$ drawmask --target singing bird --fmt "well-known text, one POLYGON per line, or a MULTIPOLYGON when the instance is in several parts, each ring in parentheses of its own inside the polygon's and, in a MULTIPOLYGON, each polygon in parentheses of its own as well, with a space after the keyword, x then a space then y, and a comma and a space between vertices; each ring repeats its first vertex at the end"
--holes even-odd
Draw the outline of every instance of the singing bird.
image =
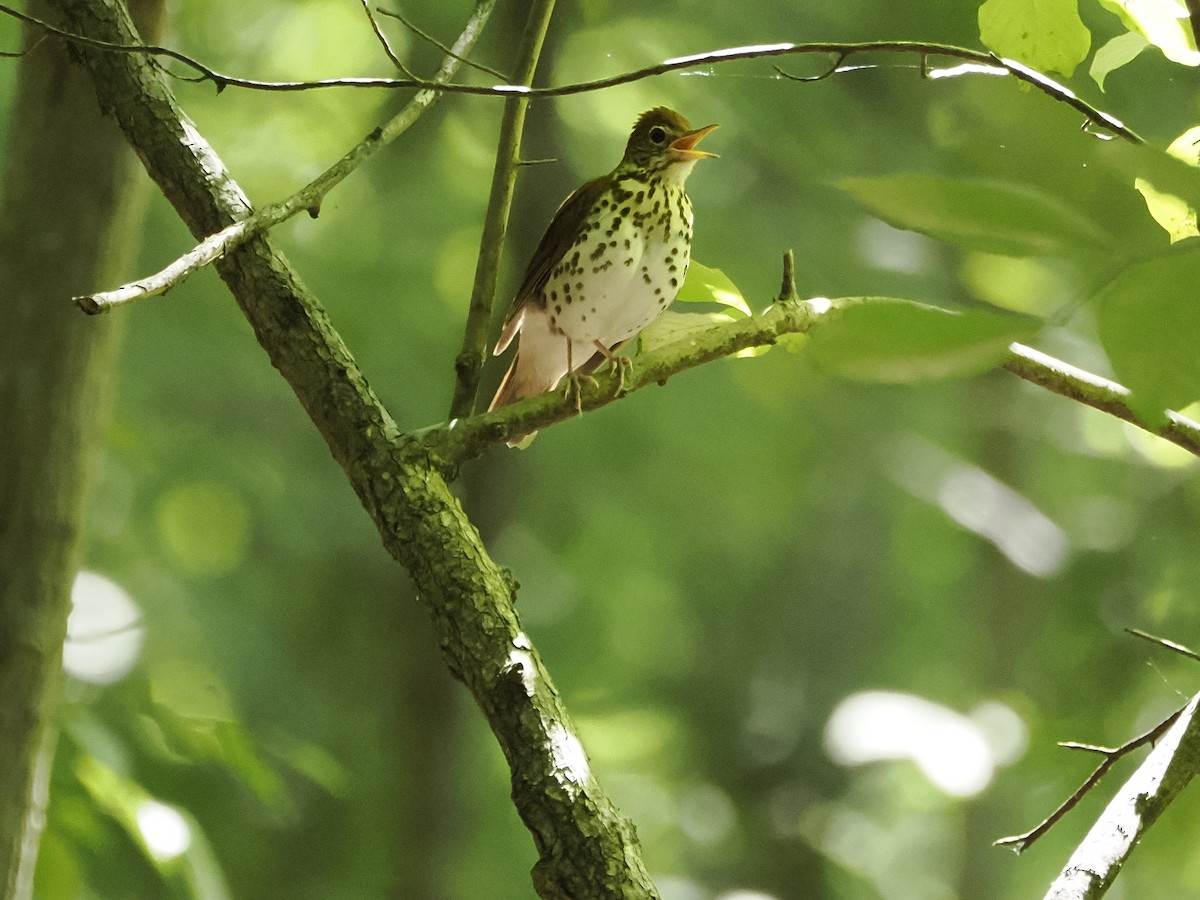
MULTIPOLYGON (((493 352, 500 356, 519 335, 517 352, 488 411, 552 389, 569 372, 591 373, 649 324, 675 299, 689 266, 694 212, 684 185, 698 159, 716 156, 695 147, 716 125, 695 129, 678 113, 662 106, 643 113, 636 121, 619 165, 610 173, 583 184, 561 204, 533 254, 493 352)), ((509 445, 525 444, 531 436, 512 436, 509 445)))

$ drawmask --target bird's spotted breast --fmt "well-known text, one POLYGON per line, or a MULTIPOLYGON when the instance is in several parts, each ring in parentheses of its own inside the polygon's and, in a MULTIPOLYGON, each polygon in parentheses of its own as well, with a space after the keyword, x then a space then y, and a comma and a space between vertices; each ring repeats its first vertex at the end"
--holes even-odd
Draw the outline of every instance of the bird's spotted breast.
POLYGON ((567 335, 573 342, 590 346, 595 340, 610 348, 630 339, 657 317, 674 298, 689 266, 692 217, 691 204, 682 187, 662 182, 624 178, 592 207, 573 242, 571 251, 554 267, 542 295, 554 333, 567 335))

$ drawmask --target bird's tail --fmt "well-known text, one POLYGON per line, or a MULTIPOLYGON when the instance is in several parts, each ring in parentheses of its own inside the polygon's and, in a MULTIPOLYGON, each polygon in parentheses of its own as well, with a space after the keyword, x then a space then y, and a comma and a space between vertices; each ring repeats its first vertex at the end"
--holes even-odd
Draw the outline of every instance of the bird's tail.
MULTIPOLYGON (((552 389, 559 379, 548 373, 543 373, 527 362, 519 350, 488 407, 488 412, 552 389)), ((531 442, 536 432, 523 435, 511 435, 506 442, 511 446, 525 448, 531 442)))

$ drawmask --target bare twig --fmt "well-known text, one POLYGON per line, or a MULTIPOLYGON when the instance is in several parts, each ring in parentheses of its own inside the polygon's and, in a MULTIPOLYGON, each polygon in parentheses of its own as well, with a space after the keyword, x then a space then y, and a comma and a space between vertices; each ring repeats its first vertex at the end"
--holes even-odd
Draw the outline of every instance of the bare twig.
POLYGON ((1022 834, 1002 838, 995 841, 993 845, 1011 847, 1018 853, 1022 852, 1044 835, 1082 800, 1111 768, 1122 758, 1137 748, 1154 743, 1171 727, 1185 710, 1181 709, 1173 713, 1153 728, 1117 747, 1111 748, 1074 742, 1059 742, 1061 747, 1099 754, 1105 757, 1091 774, 1067 799, 1036 827, 1022 834))
POLYGON ((1183 645, 1173 641, 1150 634, 1140 629, 1132 628, 1125 628, 1126 633, 1158 645, 1166 649, 1184 656, 1195 661, 1200 661, 1200 654, 1183 645))
POLYGON ((798 295, 795 280, 795 263, 793 251, 789 249, 784 253, 780 293, 777 299, 779 302, 792 301, 798 299, 798 295))
MULTIPOLYGON (((306 209, 315 216, 326 194, 380 149, 399 137, 440 95, 436 91, 426 90, 418 93, 397 115, 381 128, 376 129, 332 167, 291 197, 269 205, 213 234, 160 272, 109 291, 74 298, 74 302, 88 314, 98 314, 133 301, 163 294, 181 283, 193 273, 221 258, 250 238, 279 224, 306 209)), ((459 68, 462 56, 472 47, 494 6, 496 0, 480 0, 455 44, 456 53, 447 55, 433 81, 449 80, 459 68)))
MULTIPOLYGON (((490 196, 482 234, 470 304, 461 349, 455 360, 456 379, 449 415, 450 420, 470 415, 474 409, 481 372, 486 359, 486 341, 494 300, 500 256, 510 212, 528 98, 518 96, 507 100, 501 125, 490 196)), ((518 77, 524 84, 532 81, 546 32, 555 4, 554 0, 539 0, 531 8, 517 56, 518 77)))
POLYGON ((372 28, 374 34, 389 59, 397 69, 411 79, 418 77, 400 60, 393 50, 386 36, 383 32, 369 4, 369 0, 360 0, 362 6, 372 28))
POLYGON ((1070 858, 1046 894, 1044 900, 1097 900, 1106 893, 1135 846, 1142 840, 1150 827, 1195 775, 1200 765, 1200 720, 1197 716, 1200 695, 1196 695, 1177 713, 1171 717, 1171 725, 1153 751, 1116 794, 1070 858))
POLYGON ((24 49, 17 51, 0 51, 0 58, 20 58, 26 55, 42 44, 46 37, 44 33, 35 39, 24 49))
MULTIPOLYGON (((455 55, 453 50, 434 36, 428 33, 398 12, 391 11, 380 7, 377 11, 381 15, 395 19, 416 35, 441 50, 448 55, 455 55)), ((498 70, 465 58, 460 58, 461 62, 473 69, 490 74, 507 82, 511 78, 498 70)))
POLYGON ((1085 115, 1088 121, 1137 144, 1143 140, 1120 121, 1077 97, 1070 89, 1014 61, 999 58, 987 52, 945 44, 902 41, 811 43, 780 43, 727 48, 671 59, 657 64, 599 79, 553 87, 534 88, 526 84, 502 84, 490 86, 437 82, 420 79, 356 78, 337 78, 302 81, 264 81, 223 74, 178 51, 159 46, 116 44, 74 34, 1 3, 0 12, 41 28, 56 36, 112 52, 139 53, 175 59, 199 74, 194 80, 213 81, 219 93, 227 87, 286 92, 331 88, 409 89, 414 88, 443 92, 505 97, 517 94, 529 97, 562 96, 593 92, 677 71, 683 71, 735 61, 797 55, 833 55, 843 61, 851 55, 863 53, 917 53, 923 60, 931 56, 962 59, 993 69, 998 67, 1058 101, 1068 104, 1085 115))

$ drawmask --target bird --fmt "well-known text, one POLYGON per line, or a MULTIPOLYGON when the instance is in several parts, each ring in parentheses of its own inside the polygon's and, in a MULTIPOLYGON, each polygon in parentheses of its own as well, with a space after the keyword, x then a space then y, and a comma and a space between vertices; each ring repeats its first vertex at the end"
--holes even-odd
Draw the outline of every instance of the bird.
MULTIPOLYGON (((618 363, 614 353, 660 315, 674 300, 689 268, 694 213, 684 185, 698 159, 717 157, 695 146, 718 125, 694 129, 680 113, 660 105, 641 114, 634 125, 621 160, 613 171, 583 184, 562 202, 532 255, 492 353, 499 357, 517 338, 518 349, 487 411, 554 389, 565 375, 591 374, 607 360, 618 363)), ((510 435, 510 446, 526 446, 532 435, 510 435)))

